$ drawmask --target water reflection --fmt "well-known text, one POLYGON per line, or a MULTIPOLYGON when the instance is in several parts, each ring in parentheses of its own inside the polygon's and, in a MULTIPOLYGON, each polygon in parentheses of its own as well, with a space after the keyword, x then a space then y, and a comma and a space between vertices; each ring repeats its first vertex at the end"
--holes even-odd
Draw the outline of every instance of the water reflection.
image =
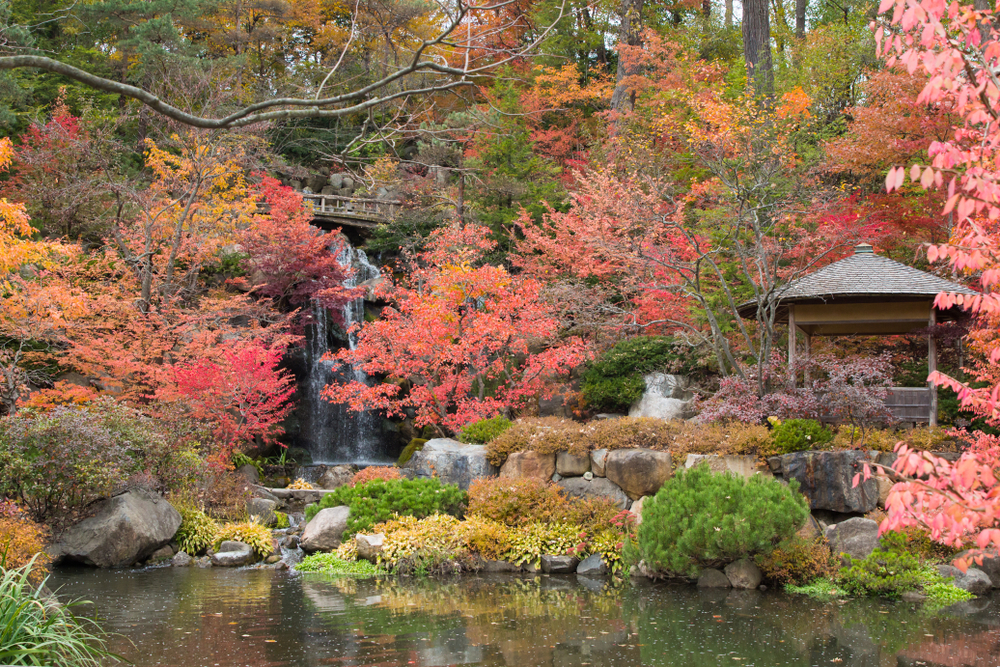
POLYGON ((120 634, 113 648, 140 667, 167 665, 235 667, 354 665, 441 667, 449 665, 590 667, 660 666, 667 667, 742 666, 851 666, 864 667, 1000 665, 1000 618, 991 599, 981 599, 932 615, 914 604, 873 601, 823 604, 774 592, 705 591, 683 586, 653 585, 643 582, 609 588, 604 582, 573 577, 517 578, 488 576, 435 580, 336 580, 278 572, 163 568, 132 571, 63 570, 52 578, 62 596, 93 600, 91 609, 109 629, 120 634))

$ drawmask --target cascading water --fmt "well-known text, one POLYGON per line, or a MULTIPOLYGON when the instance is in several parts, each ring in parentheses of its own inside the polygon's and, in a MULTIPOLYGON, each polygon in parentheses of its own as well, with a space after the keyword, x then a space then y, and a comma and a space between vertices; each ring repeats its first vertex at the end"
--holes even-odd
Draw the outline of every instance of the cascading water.
MULTIPOLYGON (((371 464, 391 462, 392 434, 384 432, 385 418, 376 411, 352 412, 345 405, 331 403, 322 397, 322 389, 335 380, 363 382, 370 385, 373 381, 360 369, 351 366, 334 369, 332 363, 323 359, 324 354, 347 344, 353 350, 357 344, 357 333, 350 333, 350 325, 364 321, 364 297, 359 297, 346 304, 342 310, 346 340, 338 339, 326 308, 313 304, 314 323, 307 333, 306 360, 307 376, 302 384, 303 394, 300 407, 300 439, 316 464, 371 464)), ((380 270, 370 263, 364 252, 345 243, 337 256, 339 263, 351 271, 351 276, 344 283, 346 287, 354 287, 379 278, 380 270)))

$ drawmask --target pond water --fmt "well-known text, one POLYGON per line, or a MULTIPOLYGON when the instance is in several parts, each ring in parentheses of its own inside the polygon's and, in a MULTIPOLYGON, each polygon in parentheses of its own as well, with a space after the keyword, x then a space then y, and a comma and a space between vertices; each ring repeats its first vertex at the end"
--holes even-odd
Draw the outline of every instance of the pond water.
POLYGON ((63 598, 91 600, 80 612, 97 616, 107 630, 117 633, 112 648, 139 667, 162 665, 193 667, 358 665, 440 667, 449 665, 520 666, 772 666, 865 666, 1000 665, 1000 599, 983 598, 935 613, 924 611, 917 604, 870 600, 826 604, 773 591, 729 592, 641 581, 609 587, 602 581, 566 576, 524 577, 466 575, 449 579, 357 580, 261 570, 159 568, 127 571, 58 570, 48 582, 63 598))

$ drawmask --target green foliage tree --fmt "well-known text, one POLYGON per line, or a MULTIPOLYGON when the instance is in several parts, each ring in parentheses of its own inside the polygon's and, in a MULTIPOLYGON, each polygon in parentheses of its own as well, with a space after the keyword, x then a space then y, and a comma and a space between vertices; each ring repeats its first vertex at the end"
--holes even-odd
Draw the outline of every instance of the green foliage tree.
POLYGON ((809 514, 808 502, 798 491, 798 485, 793 479, 787 486, 771 478, 756 476, 749 479, 727 473, 714 474, 704 465, 678 472, 676 476, 666 481, 657 494, 646 502, 638 532, 639 548, 648 565, 658 571, 695 577, 701 568, 723 565, 736 560, 769 552, 799 529, 809 514))

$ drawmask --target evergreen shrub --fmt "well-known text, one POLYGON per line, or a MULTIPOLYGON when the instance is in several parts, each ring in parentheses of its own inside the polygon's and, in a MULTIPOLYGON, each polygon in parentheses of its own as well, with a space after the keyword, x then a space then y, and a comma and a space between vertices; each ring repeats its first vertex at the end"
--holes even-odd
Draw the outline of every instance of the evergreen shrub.
POLYGON ((502 416, 497 416, 492 418, 480 420, 467 425, 461 430, 458 439, 462 442, 476 444, 486 444, 510 428, 512 424, 510 420, 502 416))
POLYGON ((305 510, 306 519, 311 520, 321 509, 347 505, 351 510, 344 538, 356 533, 370 531, 375 524, 393 519, 396 515, 422 518, 438 513, 460 517, 464 511, 467 494, 455 485, 443 484, 437 479, 399 479, 395 480, 375 480, 352 487, 345 486, 323 496, 319 503, 308 505, 305 510))
POLYGON ((639 548, 649 567, 664 572, 694 577, 701 568, 720 566, 739 559, 768 553, 784 540, 792 536, 804 522, 809 513, 808 502, 798 491, 798 484, 792 479, 787 486, 773 479, 760 476, 746 478, 726 473, 714 474, 704 464, 688 470, 681 470, 672 478, 667 480, 658 492, 644 504, 642 522, 638 530, 639 548))
POLYGON ((689 347, 678 343, 673 338, 657 336, 640 336, 621 341, 590 363, 584 373, 581 394, 588 408, 595 411, 614 412, 625 411, 634 402, 640 399, 645 389, 644 374, 656 371, 690 374, 696 370, 689 347))
POLYGON ((907 537, 897 532, 888 532, 881 537, 879 546, 868 556, 862 559, 849 558, 849 564, 840 570, 839 584, 851 595, 897 598, 904 592, 920 589, 925 582, 929 584, 930 568, 922 564, 919 557, 907 549, 907 537))
POLYGON ((755 559, 765 579, 773 584, 803 586, 817 579, 829 579, 835 577, 838 569, 829 546, 823 538, 811 540, 794 535, 769 553, 759 554, 755 559))
POLYGON ((782 454, 823 448, 828 443, 833 440, 833 433, 818 421, 810 419, 787 419, 777 423, 772 430, 772 440, 778 453, 782 454))

